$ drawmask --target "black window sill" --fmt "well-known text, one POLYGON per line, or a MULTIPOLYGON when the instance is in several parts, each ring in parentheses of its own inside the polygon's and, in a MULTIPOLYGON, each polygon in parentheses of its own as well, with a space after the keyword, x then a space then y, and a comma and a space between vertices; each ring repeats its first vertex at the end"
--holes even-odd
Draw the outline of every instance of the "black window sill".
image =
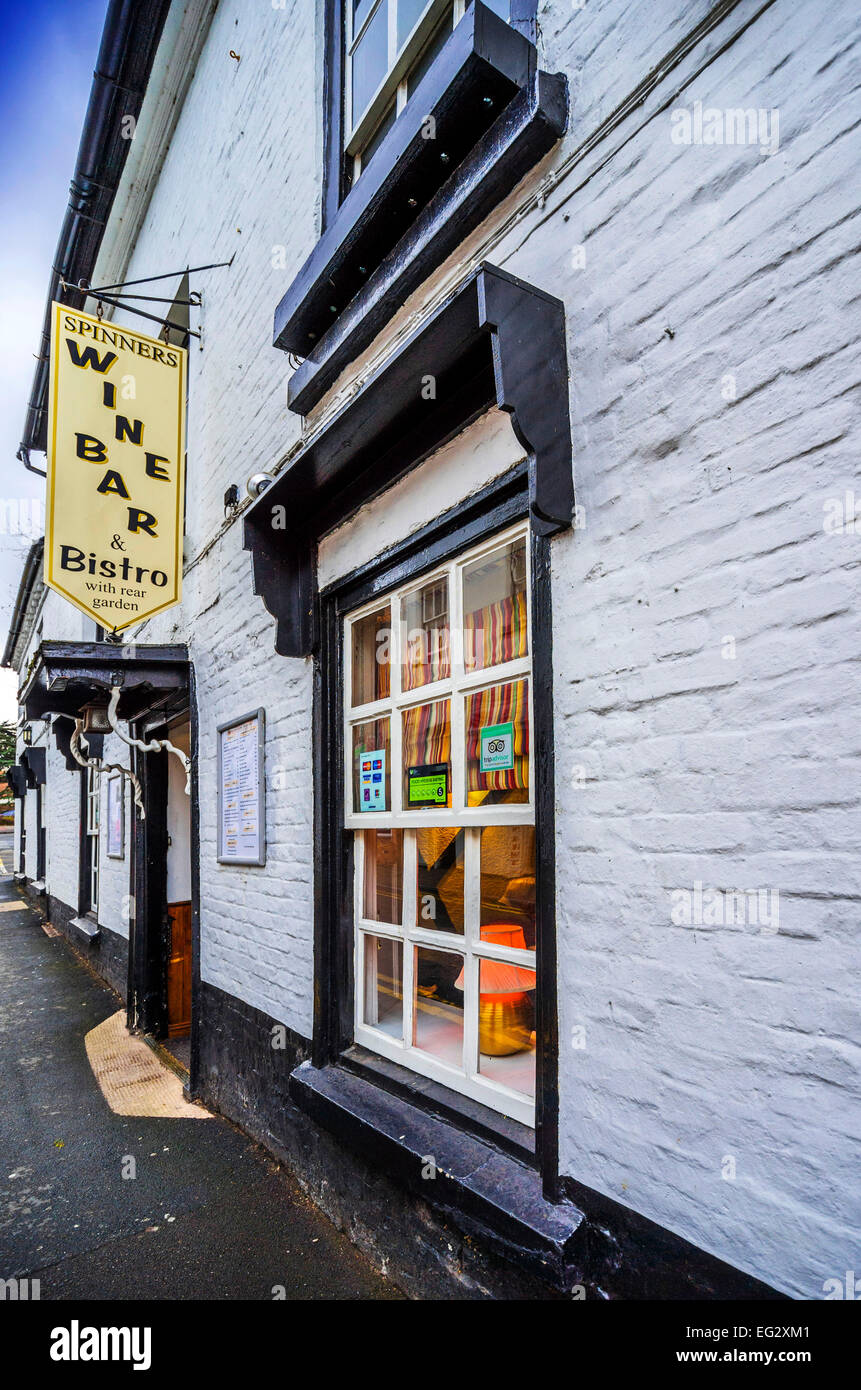
POLYGON ((353 1045, 340 1055, 340 1064, 356 1074, 378 1085, 404 1100, 459 1126, 481 1140, 491 1143, 525 1163, 537 1167, 535 1148, 535 1130, 486 1106, 357 1045, 353 1045))
POLYGON ((347 1066, 335 1065, 318 1068, 305 1061, 290 1076, 290 1094, 298 1107, 350 1148, 476 1238, 496 1254, 557 1289, 568 1290, 573 1282, 574 1246, 584 1221, 581 1211, 568 1200, 555 1205, 544 1198, 537 1169, 496 1145, 464 1130, 439 1113, 434 1113, 347 1066), (423 1176, 432 1157, 437 1176, 423 1176))
POLYGON ((289 408, 304 415, 317 403, 349 360, 366 347, 402 301, 498 203, 563 134, 567 119, 567 89, 564 77, 538 72, 536 51, 530 41, 476 1, 463 18, 314 249, 275 312, 275 345, 306 359, 291 380, 288 395, 289 408), (436 139, 425 138, 428 116, 436 122, 436 139))

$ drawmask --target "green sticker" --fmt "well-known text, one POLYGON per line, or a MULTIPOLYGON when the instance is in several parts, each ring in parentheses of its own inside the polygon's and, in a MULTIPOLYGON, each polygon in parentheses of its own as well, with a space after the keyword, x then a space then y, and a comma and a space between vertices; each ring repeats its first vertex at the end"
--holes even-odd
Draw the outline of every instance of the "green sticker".
POLYGON ((512 722, 482 727, 480 731, 480 772, 485 772, 513 770, 514 764, 514 727, 512 722))
POLYGON ((423 806, 446 805, 448 793, 448 763, 418 765, 408 768, 408 806, 423 806))

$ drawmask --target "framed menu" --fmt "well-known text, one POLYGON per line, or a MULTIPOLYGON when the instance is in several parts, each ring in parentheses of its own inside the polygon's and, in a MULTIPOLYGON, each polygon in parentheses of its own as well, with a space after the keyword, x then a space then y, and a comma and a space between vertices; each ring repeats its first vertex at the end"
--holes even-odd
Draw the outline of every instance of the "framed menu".
POLYGON ((264 734, 265 711, 261 708, 218 727, 218 863, 262 866, 266 862, 265 817, 264 734))
POLYGON ((107 783, 107 856, 113 858, 123 858, 125 833, 124 816, 124 780, 121 774, 117 773, 109 776, 107 783))

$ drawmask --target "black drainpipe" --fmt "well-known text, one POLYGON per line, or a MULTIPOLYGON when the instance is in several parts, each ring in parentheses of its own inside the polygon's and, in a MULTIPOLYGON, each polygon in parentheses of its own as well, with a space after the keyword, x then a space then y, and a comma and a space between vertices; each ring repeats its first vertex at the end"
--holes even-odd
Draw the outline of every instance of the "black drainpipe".
POLYGON ((110 0, 70 191, 70 197, 53 263, 40 346, 23 437, 17 456, 32 472, 44 473, 30 462, 30 449, 47 450, 47 401, 51 316, 51 304, 55 300, 83 310, 86 297, 78 290, 62 288, 63 282, 71 286, 91 276, 132 140, 123 135, 125 117, 138 118, 171 0, 110 0))

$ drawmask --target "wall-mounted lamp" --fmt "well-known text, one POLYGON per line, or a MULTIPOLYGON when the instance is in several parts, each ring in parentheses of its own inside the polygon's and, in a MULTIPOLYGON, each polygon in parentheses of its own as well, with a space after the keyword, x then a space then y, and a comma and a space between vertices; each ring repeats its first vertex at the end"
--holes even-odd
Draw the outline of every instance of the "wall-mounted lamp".
POLYGON ((264 472, 259 472, 254 474, 248 479, 247 486, 248 495, 252 498, 258 498, 274 480, 271 474, 264 472))
POLYGON ((108 734, 113 730, 108 717, 107 698, 103 703, 96 701, 90 703, 83 707, 82 712, 84 734, 108 734))

